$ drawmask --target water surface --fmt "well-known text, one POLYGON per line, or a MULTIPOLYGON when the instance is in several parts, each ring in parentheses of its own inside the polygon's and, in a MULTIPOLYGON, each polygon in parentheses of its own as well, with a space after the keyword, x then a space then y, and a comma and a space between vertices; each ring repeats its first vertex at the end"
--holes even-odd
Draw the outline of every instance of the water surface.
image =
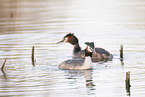
POLYGON ((145 32, 145 0, 100 0, 84 0, 34 0, 36 1, 28 0, 1 0, 0 3, 0 64, 2 64, 5 58, 7 60, 5 70, 5 76, 1 71, 0 76, 0 96, 32 96, 32 97, 36 96, 65 97, 63 96, 74 97, 74 96, 81 97, 124 97, 128 97, 125 87, 125 76, 126 72, 130 71, 131 77, 131 97, 144 97, 145 95, 144 91, 145 75, 145 32), (73 46, 67 43, 55 44, 60 40, 69 32, 73 32, 79 39, 80 47, 85 48, 84 42, 89 41, 94 41, 96 46, 104 48, 110 52, 114 55, 114 60, 104 63, 93 63, 93 70, 80 70, 76 71, 64 70, 60 70, 57 66, 63 61, 72 58, 72 48, 73 46), (122 65, 119 59, 119 50, 122 43, 124 46, 124 65, 122 65), (32 46, 35 46, 35 53, 36 65, 34 68, 31 63, 31 52, 32 46))

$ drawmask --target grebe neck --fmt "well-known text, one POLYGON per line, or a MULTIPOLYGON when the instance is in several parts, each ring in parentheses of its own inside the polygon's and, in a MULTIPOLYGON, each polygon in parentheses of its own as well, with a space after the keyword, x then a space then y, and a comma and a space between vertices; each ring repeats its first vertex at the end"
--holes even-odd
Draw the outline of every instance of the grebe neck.
POLYGON ((92 66, 92 61, 90 56, 86 56, 85 59, 84 63, 83 64, 83 68, 86 69, 90 69, 94 66, 92 66))
POLYGON ((79 43, 75 43, 77 44, 74 44, 73 53, 75 53, 79 51, 81 51, 81 46, 80 48, 79 43))

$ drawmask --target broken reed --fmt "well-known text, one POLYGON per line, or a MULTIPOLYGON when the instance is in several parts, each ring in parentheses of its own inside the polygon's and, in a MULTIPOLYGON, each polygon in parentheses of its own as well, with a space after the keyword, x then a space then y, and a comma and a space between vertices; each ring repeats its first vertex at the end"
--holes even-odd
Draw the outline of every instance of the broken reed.
POLYGON ((131 88, 130 81, 130 71, 129 71, 127 72, 126 73, 126 81, 125 79, 126 85, 126 89, 130 96, 130 86, 131 88))
POLYGON ((6 61, 6 59, 5 59, 2 65, 1 70, 3 72, 4 72, 4 68, 6 61))
POLYGON ((5 59, 2 65, 1 70, 5 79, 7 79, 6 74, 4 71, 5 63, 6 63, 6 59, 5 59))
POLYGON ((120 48, 120 59, 124 60, 123 59, 123 45, 121 45, 120 48))
POLYGON ((35 66, 35 62, 34 55, 34 46, 32 46, 32 53, 31 53, 32 65, 35 66))

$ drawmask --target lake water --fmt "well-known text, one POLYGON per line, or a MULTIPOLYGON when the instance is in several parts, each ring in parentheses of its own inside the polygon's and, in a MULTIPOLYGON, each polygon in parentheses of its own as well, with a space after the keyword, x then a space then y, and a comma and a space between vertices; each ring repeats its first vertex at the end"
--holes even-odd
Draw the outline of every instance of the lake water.
POLYGON ((0 96, 5 97, 15 96, 20 97, 20 96, 25 97, 66 97, 75 97, 129 97, 128 93, 126 91, 125 84, 126 72, 130 71, 131 82, 130 97, 144 97, 145 95, 145 84, 144 86, 145 80, 145 0, 1 0, 0 3, 0 65, 3 63, 4 59, 7 59, 6 64, 4 69, 5 73, 0 72, 0 96), (79 70, 75 71, 67 70, 62 70, 58 69, 58 65, 63 61, 72 58, 72 52, 73 46, 68 43, 55 44, 60 40, 69 32, 73 32, 79 39, 80 44, 82 48, 86 48, 84 42, 89 41, 94 41, 96 46, 104 48, 113 54, 114 57, 112 61, 106 62, 93 63, 93 70, 79 70), (120 45, 124 45, 124 65, 120 62, 119 57, 119 53, 120 45), (35 67, 32 66, 31 61, 31 50, 33 45, 35 48, 35 56, 36 62, 35 67))

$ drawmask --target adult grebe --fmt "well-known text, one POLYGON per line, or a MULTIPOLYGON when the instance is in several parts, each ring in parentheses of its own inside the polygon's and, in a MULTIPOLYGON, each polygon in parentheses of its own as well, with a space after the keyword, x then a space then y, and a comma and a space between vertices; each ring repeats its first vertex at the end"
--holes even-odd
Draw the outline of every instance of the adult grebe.
MULTIPOLYGON (((57 43, 67 42, 73 45, 74 46, 73 51, 73 57, 75 58, 79 57, 80 58, 85 58, 85 50, 81 50, 81 47, 79 45, 79 41, 77 37, 72 33, 70 33, 65 36, 64 37, 61 41, 60 41, 57 43)), ((97 48, 99 47, 95 48, 95 52, 97 52, 92 54, 92 58, 91 58, 93 62, 105 61, 112 60, 113 56, 113 55, 106 50, 102 48, 97 48)))

